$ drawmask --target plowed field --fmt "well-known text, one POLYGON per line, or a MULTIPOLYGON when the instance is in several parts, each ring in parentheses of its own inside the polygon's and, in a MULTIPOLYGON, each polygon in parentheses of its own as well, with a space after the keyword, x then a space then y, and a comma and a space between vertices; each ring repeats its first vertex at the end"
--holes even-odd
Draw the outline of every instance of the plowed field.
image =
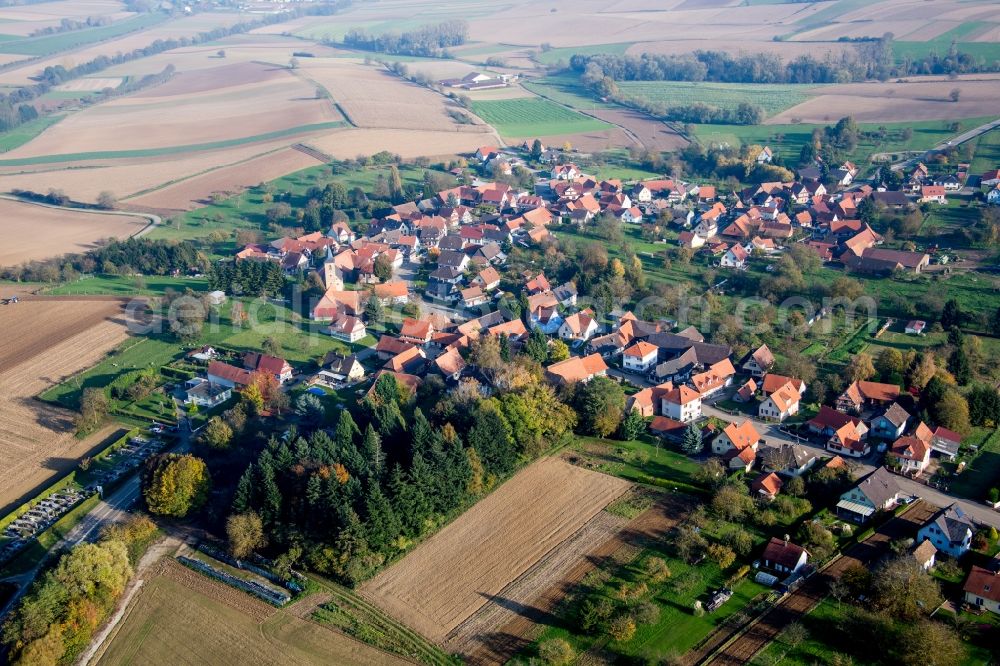
MULTIPOLYGON (((626 491, 628 481, 581 469, 556 458, 547 458, 532 464, 403 559, 364 585, 360 591, 388 612, 434 641, 442 642, 449 633, 491 600, 501 603, 500 594, 506 587, 588 523, 598 517, 603 507, 626 491)), ((586 544, 581 544, 581 553, 586 552, 586 544)))
POLYGON ((0 306, 0 330, 4 331, 4 344, 0 351, 0 513, 4 513, 58 475, 74 468, 78 460, 102 441, 107 432, 99 432, 81 441, 72 434, 74 413, 37 401, 34 396, 71 375, 95 364, 108 351, 125 339, 126 330, 119 316, 120 304, 114 301, 76 302, 38 300, 0 306))

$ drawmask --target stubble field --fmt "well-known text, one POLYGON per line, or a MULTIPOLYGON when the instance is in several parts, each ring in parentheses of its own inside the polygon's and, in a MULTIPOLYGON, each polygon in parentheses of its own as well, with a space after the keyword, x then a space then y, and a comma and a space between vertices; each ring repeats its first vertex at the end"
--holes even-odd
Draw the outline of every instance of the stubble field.
POLYGON ((146 218, 137 216, 113 215, 56 209, 4 199, 0 199, 0 219, 3 223, 4 240, 0 247, 0 266, 9 266, 62 254, 82 252, 93 248, 96 242, 110 237, 125 238, 143 229, 147 223, 146 218))
POLYGON ((163 560, 149 577, 132 602, 114 635, 99 654, 95 663, 102 665, 164 663, 213 666, 217 664, 240 664, 244 666, 267 666, 273 664, 293 664, 297 666, 320 666, 326 664, 349 666, 401 666, 409 663, 320 625, 295 616, 288 610, 278 610, 244 593, 203 576, 171 560, 163 560))
POLYGON ((101 431, 85 439, 77 439, 72 432, 74 413, 37 401, 34 396, 74 374, 97 363, 103 355, 128 337, 121 316, 121 304, 116 301, 78 301, 28 300, 14 305, 0 306, 0 330, 4 331, 4 346, 0 353, 0 513, 4 513, 24 501, 56 476, 74 469, 78 460, 102 441, 107 432, 101 431))
MULTIPOLYGON (((532 464, 397 563, 361 587, 362 594, 391 614, 434 641, 441 642, 458 626, 492 600, 502 604, 503 600, 496 597, 503 589, 597 516, 606 505, 624 493, 631 486, 627 481, 582 469, 555 458, 546 458, 532 464)), ((586 544, 581 544, 580 554, 586 552, 586 544)))

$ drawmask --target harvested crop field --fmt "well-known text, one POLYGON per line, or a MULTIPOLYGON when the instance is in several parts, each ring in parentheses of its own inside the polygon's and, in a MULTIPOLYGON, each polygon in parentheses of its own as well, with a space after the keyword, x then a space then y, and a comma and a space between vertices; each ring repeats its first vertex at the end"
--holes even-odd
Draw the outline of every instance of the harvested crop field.
POLYGON ((822 89, 804 84, 736 84, 705 82, 678 82, 656 81, 654 82, 622 82, 618 84, 623 94, 640 98, 669 107, 675 105, 688 105, 702 103, 712 107, 733 110, 741 103, 748 103, 761 107, 766 116, 773 115, 808 100, 810 95, 822 89))
MULTIPOLYGON (((222 167, 236 165, 261 155, 285 148, 296 139, 306 139, 307 134, 290 138, 242 145, 224 149, 176 155, 167 155, 156 158, 135 158, 112 160, 91 160, 59 164, 57 168, 47 165, 0 167, 0 191, 18 189, 46 191, 50 187, 61 189, 75 201, 93 202, 101 191, 111 189, 121 200, 222 167)), ((258 180, 248 184, 257 184, 258 180)))
POLYGON ((806 123, 823 123, 849 115, 859 122, 886 122, 959 119, 996 115, 996 101, 1000 96, 1000 77, 994 74, 966 75, 955 81, 944 80, 939 77, 912 77, 900 82, 872 82, 832 85, 814 89, 816 96, 768 119, 765 124, 788 124, 794 118, 806 123), (950 100, 950 91, 957 89, 960 95, 958 103, 950 100))
POLYGON ((620 126, 644 147, 651 150, 670 151, 685 147, 689 142, 664 123, 638 112, 628 109, 599 109, 588 113, 607 122, 620 126))
POLYGON ((4 161, 59 155, 79 155, 78 160, 108 152, 166 149, 254 137, 298 127, 343 120, 327 99, 315 99, 315 88, 292 74, 289 69, 252 63, 239 63, 193 72, 177 74, 167 83, 72 114, 24 145, 3 155, 4 161))
POLYGON ((64 210, 4 199, 0 199, 0 218, 3 222, 5 239, 0 248, 0 266, 10 266, 33 260, 37 260, 73 252, 82 252, 94 247, 96 242, 110 237, 125 238, 143 229, 147 223, 146 217, 64 210))
POLYGON ((457 108, 443 96, 393 75, 380 66, 371 66, 352 59, 312 58, 300 64, 301 74, 325 89, 354 126, 365 128, 412 129, 425 130, 448 130, 456 128, 456 123, 447 113, 448 108, 457 108))
POLYGON ((304 144, 340 159, 353 158, 363 154, 367 155, 386 150, 407 159, 423 156, 430 157, 443 157, 470 152, 485 144, 495 143, 500 140, 488 126, 476 126, 479 131, 475 132, 406 130, 402 129, 350 129, 336 130, 320 137, 303 140, 304 144))
POLYGON ((125 339, 127 334, 119 301, 74 301, 31 299, 12 305, 0 306, 0 330, 4 330, 5 344, 0 356, 0 514, 25 500, 58 475, 74 468, 79 460, 102 441, 107 432, 100 432, 83 440, 77 439, 72 432, 74 414, 33 399, 42 391, 95 364, 109 351, 125 339))
POLYGON ((181 181, 128 200, 128 204, 162 210, 188 210, 209 203, 213 194, 230 196, 238 193, 247 187, 278 178, 287 174, 322 163, 314 157, 293 148, 282 148, 275 152, 268 153, 231 166, 225 166, 181 181))
POLYGON ((384 665, 400 665, 409 663, 286 611, 276 609, 246 594, 188 569, 172 560, 163 560, 158 566, 161 572, 152 574, 135 597, 116 631, 98 654, 97 665, 161 663, 197 665, 238 664, 245 666, 262 666, 274 664, 292 664, 304 666, 335 664, 347 666, 384 665))
POLYGON ((598 515, 607 504, 625 492, 631 486, 627 481, 578 468, 557 458, 547 458, 533 463, 400 561, 364 585, 360 592, 385 610, 432 640, 441 642, 457 627, 507 586, 598 515))
POLYGON ((116 88, 121 84, 123 79, 119 77, 95 77, 78 79, 65 83, 57 88, 61 91, 77 92, 84 91, 100 91, 109 88, 116 88))

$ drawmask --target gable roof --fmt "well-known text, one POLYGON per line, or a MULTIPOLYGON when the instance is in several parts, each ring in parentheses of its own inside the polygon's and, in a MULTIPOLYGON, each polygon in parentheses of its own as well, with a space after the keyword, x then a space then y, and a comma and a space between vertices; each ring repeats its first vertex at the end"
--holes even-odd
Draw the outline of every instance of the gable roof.
POLYGON ((671 403, 681 405, 687 404, 701 397, 700 393, 694 389, 685 385, 681 385, 666 393, 662 398, 671 403))
POLYGON ((899 427, 903 426, 910 417, 910 414, 896 402, 893 402, 886 410, 882 416, 884 418, 898 428, 899 427))
POLYGON ((573 357, 546 367, 548 373, 557 377, 564 383, 569 383, 586 379, 602 372, 606 372, 609 368, 601 355, 596 353, 585 357, 573 357))
POLYGON ((762 559, 782 566, 789 569, 793 569, 798 563, 803 553, 807 552, 805 549, 791 542, 772 537, 765 548, 762 559))
POLYGON ((207 371, 207 374, 228 380, 239 386, 245 386, 249 384, 251 380, 251 374, 248 370, 236 367, 220 361, 210 361, 207 371))
POLYGON ((900 490, 895 476, 884 467, 879 467, 858 481, 855 487, 863 493, 877 507, 885 506, 888 502, 899 494, 900 490))
POLYGON ((928 444, 919 438, 911 436, 904 436, 897 439, 893 444, 891 448, 891 455, 908 460, 920 461, 924 460, 929 450, 928 444))
POLYGON ((971 533, 975 531, 975 527, 970 517, 954 502, 949 506, 939 510, 925 525, 935 524, 951 541, 961 543, 971 533))
POLYGON ((793 406, 799 403, 801 395, 791 382, 787 382, 768 396, 780 412, 786 412, 793 406))
POLYGON ((657 347, 645 341, 639 341, 630 347, 624 350, 623 354, 630 357, 643 358, 652 353, 657 353, 657 347))
POLYGON ((762 491, 773 496, 778 494, 783 486, 783 482, 777 474, 772 473, 763 473, 751 482, 751 488, 755 491, 760 492, 762 491))
POLYGON ((996 602, 1000 602, 1000 573, 995 572, 985 568, 977 566, 973 566, 967 579, 963 587, 963 591, 969 594, 996 602))

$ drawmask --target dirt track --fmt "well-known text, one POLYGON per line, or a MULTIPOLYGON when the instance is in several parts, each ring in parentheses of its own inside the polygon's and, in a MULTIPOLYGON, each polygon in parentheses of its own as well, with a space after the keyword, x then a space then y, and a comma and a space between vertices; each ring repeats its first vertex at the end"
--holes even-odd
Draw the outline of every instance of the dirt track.
POLYGON ((786 626, 807 614, 820 603, 827 594, 831 582, 837 579, 854 565, 870 565, 886 553, 890 542, 899 537, 912 536, 921 525, 933 515, 938 508, 921 501, 903 515, 892 519, 866 540, 846 549, 843 555, 821 573, 815 575, 763 616, 742 635, 716 655, 709 654, 733 635, 720 634, 719 640, 709 642, 696 653, 689 653, 685 658, 685 664, 700 664, 738 665, 747 663, 781 633, 786 626))

